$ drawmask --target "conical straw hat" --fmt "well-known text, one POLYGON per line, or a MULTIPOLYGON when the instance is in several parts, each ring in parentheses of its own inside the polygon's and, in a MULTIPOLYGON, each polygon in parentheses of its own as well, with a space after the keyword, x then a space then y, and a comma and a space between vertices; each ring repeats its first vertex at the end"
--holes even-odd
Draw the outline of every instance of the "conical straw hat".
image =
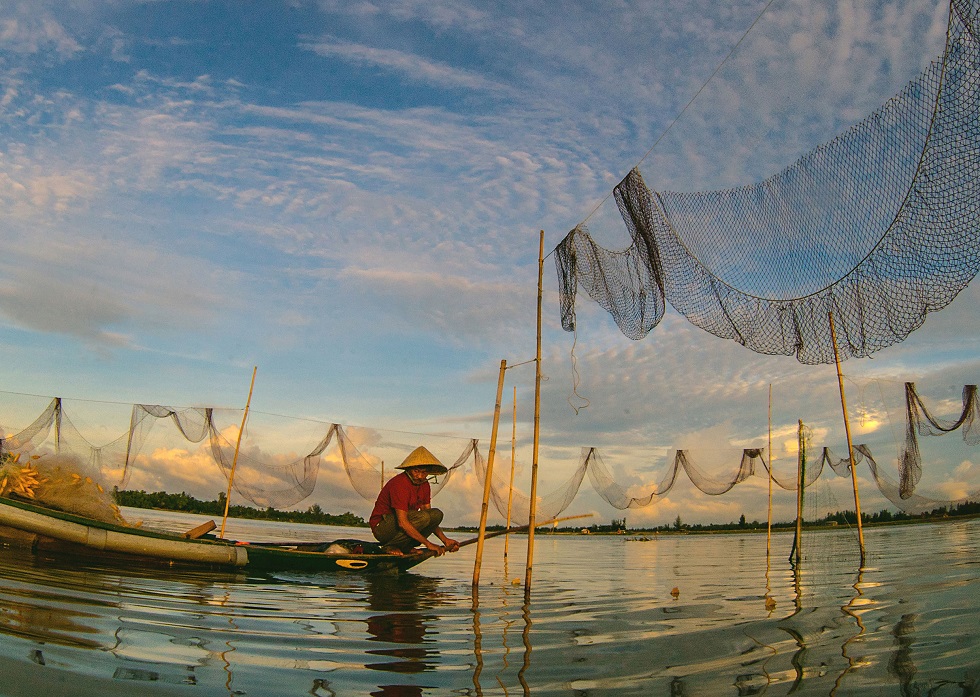
POLYGON ((426 469, 434 473, 443 474, 447 473, 448 469, 429 451, 424 446, 420 446, 413 451, 409 455, 396 469, 407 469, 415 467, 426 467, 426 469))

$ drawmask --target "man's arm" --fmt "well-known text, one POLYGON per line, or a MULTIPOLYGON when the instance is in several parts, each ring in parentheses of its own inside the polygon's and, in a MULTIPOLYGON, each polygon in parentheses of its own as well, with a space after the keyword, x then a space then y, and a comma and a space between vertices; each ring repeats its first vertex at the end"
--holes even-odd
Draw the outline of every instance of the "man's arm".
MULTIPOLYGON (((429 550, 434 552, 440 556, 446 551, 447 547, 442 547, 432 543, 420 533, 410 521, 406 510, 398 509, 394 509, 398 525, 404 531, 406 535, 423 545, 429 550)), ((437 527, 437 535, 442 541, 446 538, 437 527)))
MULTIPOLYGON (((460 548, 459 543, 455 540, 446 536, 440 527, 437 527, 433 533, 442 541, 445 546, 445 549, 450 552, 457 552, 460 548)), ((426 510, 431 508, 431 503, 423 504, 421 508, 426 510)))
POLYGON ((435 534, 443 543, 445 545, 445 549, 450 552, 457 552, 460 548, 459 543, 455 540, 446 536, 440 527, 436 527, 435 534))

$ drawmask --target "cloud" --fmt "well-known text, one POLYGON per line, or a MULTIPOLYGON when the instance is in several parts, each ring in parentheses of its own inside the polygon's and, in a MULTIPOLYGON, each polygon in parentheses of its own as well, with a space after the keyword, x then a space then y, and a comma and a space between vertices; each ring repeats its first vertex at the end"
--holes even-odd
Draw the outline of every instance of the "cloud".
POLYGON ((337 39, 333 37, 323 37, 318 39, 305 41, 299 46, 320 56, 336 58, 348 63, 373 67, 397 73, 411 80, 447 88, 460 89, 498 90, 502 87, 473 72, 456 68, 450 65, 426 59, 420 56, 397 50, 376 48, 337 39))
MULTIPOLYGON (((488 438, 499 359, 515 364, 533 357, 538 230, 547 230, 547 249, 594 208, 654 143, 658 145, 642 165, 652 185, 678 189, 742 183, 770 174, 836 134, 895 94, 941 47, 944 9, 940 5, 892 0, 870 7, 849 2, 773 4, 723 69, 661 142, 657 140, 756 18, 761 4, 726 5, 706 0, 623 5, 567 2, 559 14, 528 11, 526 4, 398 1, 298 3, 304 36, 272 37, 246 60, 222 53, 178 14, 164 36, 143 19, 149 4, 108 5, 83 13, 76 4, 28 2, 0 9, 5 55, 0 61, 0 195, 5 225, 0 313, 24 332, 8 332, 2 347, 12 382, 38 383, 38 354, 52 390, 66 382, 112 392, 238 399, 242 368, 260 364, 268 400, 285 412, 488 438), (78 343, 104 349, 97 366, 77 362, 78 343), (294 65, 323 66, 322 72, 294 74, 294 65)), ((683 444, 716 451, 718 473, 735 466, 723 453, 766 441, 769 384, 773 386, 773 436, 780 467, 795 467, 796 423, 802 418, 818 441, 839 448, 844 439, 833 367, 801 367, 790 357, 762 357, 696 329, 673 313, 643 342, 631 342, 588 300, 580 302, 577 335, 558 328, 556 281, 550 258, 545 267, 543 425, 546 485, 563 481, 583 445, 600 447, 619 480, 637 488, 662 474, 664 454, 683 444)), ((901 381, 912 378, 944 387, 976 381, 979 284, 975 284, 900 346, 845 366, 855 435, 892 454, 901 431, 901 381), (860 377, 896 381, 885 404, 853 382, 860 377)), ((735 520, 739 503, 760 504, 757 485, 722 499, 692 497, 684 487, 642 515, 691 518, 700 510, 735 520)), ((520 443, 529 443, 533 420, 533 365, 507 371, 507 388, 518 385, 520 443)), ((588 222, 599 238, 621 248, 628 239, 614 202, 608 199, 588 222)), ((304 436, 259 443, 255 455, 303 452, 304 436)), ((390 436, 364 446, 374 457, 399 451, 390 436)), ((580 506, 609 513, 608 506, 584 485, 580 506)), ((941 460, 952 468, 970 458, 963 454, 941 460)), ((474 483, 464 479, 466 507, 474 483)), ((943 476, 929 471, 927 489, 943 476)), ((218 2, 215 12, 242 8, 218 2)))
POLYGON ((481 279, 450 275, 410 268, 359 269, 347 268, 338 280, 364 300, 371 300, 398 321, 400 331, 424 329, 426 333, 436 332, 455 343, 463 343, 486 336, 487 326, 506 327, 508 318, 512 318, 515 292, 510 284, 488 282, 481 279), (488 303, 486 298, 494 298, 494 303, 488 303))
POLYGON ((94 284, 86 285, 68 284, 54 278, 20 274, 18 278, 8 280, 0 285, 0 310, 6 317, 22 326, 41 331, 73 335, 94 343, 117 347, 124 346, 129 342, 122 336, 109 328, 130 318, 126 308, 109 294, 104 287, 94 284))
POLYGON ((0 16, 0 45, 12 52, 23 54, 35 54, 52 51, 62 59, 69 59, 84 49, 67 31, 63 26, 45 11, 37 12, 27 10, 20 16, 0 16))

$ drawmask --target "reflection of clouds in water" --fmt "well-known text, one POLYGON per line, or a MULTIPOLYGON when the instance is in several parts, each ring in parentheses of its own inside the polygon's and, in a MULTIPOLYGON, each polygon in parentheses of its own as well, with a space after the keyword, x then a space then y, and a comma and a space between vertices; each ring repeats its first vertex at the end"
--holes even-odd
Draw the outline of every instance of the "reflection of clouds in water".
POLYGON ((979 639, 975 634, 977 520, 927 525, 868 527, 869 566, 855 584, 858 553, 852 533, 823 531, 804 539, 802 572, 796 577, 785 560, 793 535, 774 534, 768 568, 765 535, 661 535, 643 542, 600 536, 543 535, 536 546, 535 583, 530 604, 521 605, 521 589, 509 583, 524 567, 508 569, 496 546, 484 557, 479 606, 473 607, 469 584, 472 555, 446 555, 417 573, 399 577, 317 573, 246 576, 177 568, 115 567, 47 559, 16 548, 0 552, 0 673, 16 694, 62 694, 54 676, 71 679, 76 695, 130 694, 154 681, 157 690, 192 681, 207 694, 237 691, 252 694, 377 695, 468 694, 481 682, 487 693, 529 694, 598 691, 632 694, 723 694, 734 686, 748 695, 772 688, 783 694, 799 679, 801 694, 839 694, 962 689, 973 674, 979 639), (11 631, 13 625, 46 631, 42 638, 11 631))

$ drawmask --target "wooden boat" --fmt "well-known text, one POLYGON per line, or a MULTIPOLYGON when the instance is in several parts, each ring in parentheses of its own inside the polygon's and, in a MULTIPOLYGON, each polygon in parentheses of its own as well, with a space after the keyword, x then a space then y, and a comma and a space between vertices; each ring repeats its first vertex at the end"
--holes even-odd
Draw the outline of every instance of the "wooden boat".
MULTIPOLYGON (((371 573, 401 573, 436 555, 428 550, 406 555, 336 552, 337 546, 326 543, 247 543, 222 540, 206 533, 215 527, 213 522, 183 534, 171 533, 107 523, 43 507, 17 499, 0 497, 0 540, 29 547, 35 550, 125 562, 152 560, 169 564, 189 564, 218 568, 263 571, 337 571, 371 573)), ((377 546, 372 543, 362 543, 368 550, 377 546)))

